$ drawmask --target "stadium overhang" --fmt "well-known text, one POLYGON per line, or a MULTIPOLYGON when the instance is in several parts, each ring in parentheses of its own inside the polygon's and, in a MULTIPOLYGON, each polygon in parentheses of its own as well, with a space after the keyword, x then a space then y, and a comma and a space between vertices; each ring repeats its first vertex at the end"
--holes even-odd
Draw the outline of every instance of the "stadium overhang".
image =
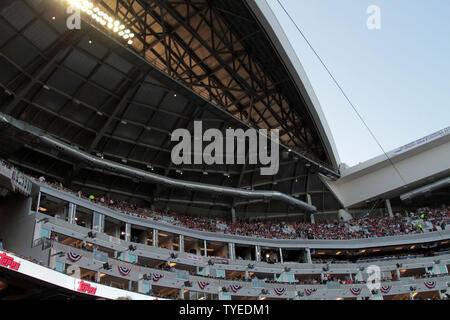
POLYGON ((192 213, 219 211, 224 214, 234 207, 240 212, 257 215, 298 214, 303 211, 289 202, 233 196, 254 192, 275 194, 316 207, 319 212, 337 211, 340 205, 318 177, 318 172, 333 179, 339 178, 331 146, 327 146, 327 130, 309 84, 300 69, 283 57, 286 44, 279 48, 271 39, 269 26, 246 1, 154 1, 92 0, 104 13, 123 23, 124 34, 128 27, 134 35, 131 45, 115 32, 81 9, 81 29, 68 30, 68 0, 21 0, 2 2, 0 14, 0 69, 0 112, 40 130, 59 141, 93 156, 118 163, 122 166, 145 171, 166 177, 168 181, 177 180, 235 189, 234 195, 191 190, 145 181, 138 177, 104 169, 88 161, 80 161, 22 131, 0 126, 0 156, 34 173, 47 175, 73 188, 80 188, 89 192, 105 192, 173 208, 192 213), (195 120, 202 120, 204 129, 215 128, 223 132, 229 128, 280 129, 281 146, 280 170, 276 175, 267 177, 260 174, 261 165, 173 165, 170 155, 174 144, 169 137, 174 130, 183 128, 191 131, 195 120))
POLYGON ((299 58, 286 35, 277 18, 273 12, 267 0, 246 0, 248 5, 257 18, 279 56, 280 60, 284 65, 297 89, 300 92, 309 113, 314 121, 315 126, 319 134, 320 138, 333 167, 337 170, 340 164, 340 160, 333 136, 327 122, 320 103, 317 97, 299 58))
POLYGON ((423 194, 434 188, 444 188, 450 174, 450 127, 387 153, 387 157, 383 155, 342 171, 342 177, 335 182, 323 177, 322 179, 341 202, 343 206, 349 208, 377 200, 390 199, 401 196, 406 200, 416 194, 423 194))

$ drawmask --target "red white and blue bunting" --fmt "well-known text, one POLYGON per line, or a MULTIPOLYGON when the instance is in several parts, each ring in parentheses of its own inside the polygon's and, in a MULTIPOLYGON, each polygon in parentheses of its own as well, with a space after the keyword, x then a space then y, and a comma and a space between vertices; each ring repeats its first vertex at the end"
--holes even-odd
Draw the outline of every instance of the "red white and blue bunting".
POLYGON ((77 262, 81 260, 82 256, 76 253, 69 251, 67 254, 67 258, 72 262, 77 262))
POLYGON ((306 288, 308 289, 304 289, 305 292, 307 296, 309 296, 316 292, 318 290, 314 288, 312 289, 306 288))
POLYGON ((210 283, 202 281, 198 281, 198 285, 202 291, 203 290, 210 284, 210 283))
POLYGON ((285 294, 286 290, 285 288, 274 288, 274 292, 279 296, 283 296, 281 295, 285 294))
POLYGON ((237 293, 241 288, 242 290, 242 286, 238 285, 230 285, 230 288, 233 293, 237 293))
POLYGON ((160 279, 164 277, 162 274, 153 273, 152 272, 151 277, 154 282, 158 282, 160 279))
POLYGON ((436 281, 425 281, 424 283, 427 288, 430 289, 431 289, 435 288, 436 284, 436 281))
POLYGON ((131 269, 124 267, 118 266, 118 270, 121 275, 124 276, 128 276, 130 274, 131 270, 131 269))
POLYGON ((354 295, 357 296, 361 294, 362 290, 361 288, 350 288, 350 292, 354 295))
POLYGON ((380 290, 383 294, 385 294, 389 293, 392 287, 393 286, 382 286, 381 285, 380 290))

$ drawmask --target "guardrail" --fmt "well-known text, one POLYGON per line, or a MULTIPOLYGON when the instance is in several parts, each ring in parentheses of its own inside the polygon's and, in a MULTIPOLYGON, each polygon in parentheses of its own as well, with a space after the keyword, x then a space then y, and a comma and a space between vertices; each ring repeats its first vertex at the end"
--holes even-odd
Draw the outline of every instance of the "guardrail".
POLYGON ((232 243, 251 246, 258 245, 262 247, 283 248, 290 249, 294 248, 299 249, 305 248, 318 249, 365 249, 386 246, 395 246, 408 245, 439 241, 444 241, 450 239, 450 230, 431 232, 421 234, 403 235, 399 236, 348 240, 317 240, 299 239, 293 240, 271 239, 248 237, 194 230, 179 226, 172 225, 164 222, 141 218, 116 211, 100 205, 96 204, 72 194, 51 188, 45 185, 41 185, 41 192, 99 213, 117 220, 134 225, 136 225, 198 239, 217 242, 232 243))
MULTIPOLYGON (((101 270, 102 273, 132 281, 136 281, 147 284, 149 286, 155 285, 166 288, 185 289, 196 292, 215 294, 222 295, 245 297, 258 297, 292 299, 323 299, 376 297, 381 298, 385 295, 391 295, 411 293, 411 288, 415 288, 413 292, 424 292, 440 290, 446 290, 450 279, 448 275, 417 279, 409 278, 403 278, 399 281, 385 281, 381 284, 385 289, 386 293, 378 292, 374 294, 364 283, 352 284, 338 284, 334 283, 309 285, 305 284, 270 283, 261 279, 250 282, 246 281, 232 280, 204 277, 197 275, 189 275, 187 279, 178 277, 177 273, 139 266, 115 259, 108 259, 108 263, 112 268, 108 270, 101 270), (130 270, 129 274, 125 276, 118 271, 120 266, 130 270), (186 281, 190 282, 191 286, 186 286, 186 281)), ((73 264, 90 270, 101 268, 103 263, 93 260, 93 253, 66 245, 53 242, 53 248, 66 254, 62 257, 55 257, 58 262, 73 264), (76 263, 67 258, 69 252, 80 259, 76 263)))
MULTIPOLYGON (((126 252, 131 244, 136 246, 136 250, 132 253, 138 256, 165 261, 172 260, 177 263, 198 267, 207 267, 209 259, 213 259, 216 257, 208 257, 198 256, 187 253, 170 250, 142 244, 138 244, 121 240, 117 243, 110 243, 108 234, 96 233, 96 237, 92 239, 87 236, 91 230, 77 225, 71 224, 65 221, 47 216, 41 213, 37 213, 37 220, 47 217, 48 221, 43 224, 44 227, 54 232, 60 233, 79 240, 85 240, 96 245, 120 252, 126 252), (171 253, 177 253, 177 259, 170 259, 171 253)), ((215 267, 227 271, 247 271, 265 273, 280 274, 285 272, 285 267, 289 266, 291 274, 319 274, 323 273, 323 268, 327 264, 316 264, 296 263, 280 264, 282 263, 271 264, 260 262, 240 260, 232 260, 228 259, 228 264, 216 264, 215 267), (248 265, 253 264, 253 268, 249 270, 248 265)), ((444 255, 442 256, 395 260, 384 261, 384 260, 362 263, 332 264, 328 265, 329 269, 326 273, 333 274, 341 274, 358 273, 361 266, 366 267, 375 264, 380 267, 382 271, 393 271, 397 269, 397 262, 401 261, 403 268, 425 268, 433 266, 438 259, 443 263, 450 264, 450 255, 444 255)))

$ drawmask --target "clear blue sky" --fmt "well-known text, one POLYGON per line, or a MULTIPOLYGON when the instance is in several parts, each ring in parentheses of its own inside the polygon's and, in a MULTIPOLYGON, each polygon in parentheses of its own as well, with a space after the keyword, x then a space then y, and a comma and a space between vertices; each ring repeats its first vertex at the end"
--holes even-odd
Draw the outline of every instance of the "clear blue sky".
MULTIPOLYGON (((281 0, 283 4, 345 91, 378 139, 385 150, 389 151, 444 128, 450 126, 450 0, 281 0), (370 4, 381 7, 381 30, 369 30, 365 24, 369 15, 365 12, 370 4)), ((341 161, 351 166, 382 154, 380 149, 332 81, 276 0, 268 0, 302 62, 321 104, 336 143, 341 161)))

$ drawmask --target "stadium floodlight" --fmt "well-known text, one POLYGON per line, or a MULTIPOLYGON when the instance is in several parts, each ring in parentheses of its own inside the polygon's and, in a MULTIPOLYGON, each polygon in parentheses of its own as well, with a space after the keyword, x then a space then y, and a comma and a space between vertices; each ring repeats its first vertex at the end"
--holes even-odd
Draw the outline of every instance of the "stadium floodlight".
POLYGON ((126 42, 130 45, 134 43, 130 39, 135 37, 134 33, 128 28, 119 20, 114 19, 114 17, 109 16, 105 11, 101 10, 99 6, 95 6, 92 2, 84 0, 67 0, 69 4, 78 8, 84 13, 91 17, 93 21, 95 21, 99 24, 110 30, 111 30, 115 33, 122 32, 118 34, 125 40, 129 40, 126 42))

